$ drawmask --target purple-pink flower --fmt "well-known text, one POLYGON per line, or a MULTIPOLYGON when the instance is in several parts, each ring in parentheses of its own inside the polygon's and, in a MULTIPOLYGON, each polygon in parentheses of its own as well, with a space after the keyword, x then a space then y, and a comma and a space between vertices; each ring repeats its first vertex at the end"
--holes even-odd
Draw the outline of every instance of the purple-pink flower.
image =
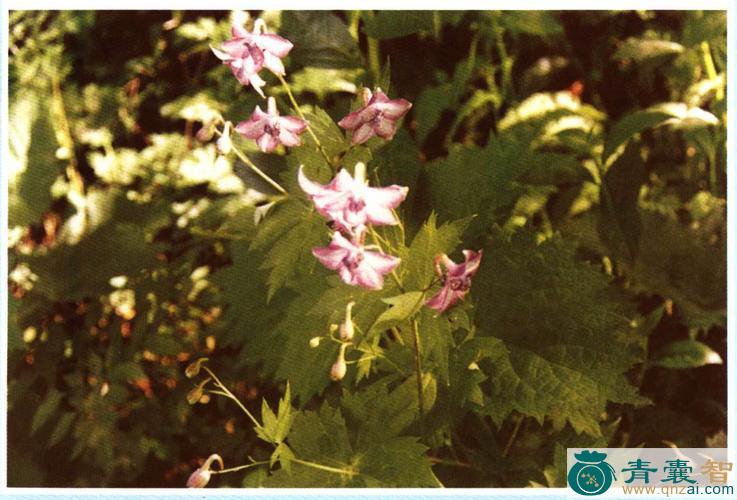
POLYGON ((312 253, 323 265, 332 270, 336 270, 343 281, 348 284, 376 290, 383 288, 384 275, 391 272, 400 262, 399 258, 381 253, 368 250, 362 245, 363 233, 357 236, 359 243, 346 239, 341 233, 336 231, 333 235, 331 243, 326 247, 319 247, 313 248, 312 253))
POLYGON ((407 196, 408 188, 396 185, 380 188, 369 187, 365 177, 365 164, 358 162, 355 167, 355 177, 351 176, 345 169, 341 170, 331 182, 326 185, 313 182, 306 177, 301 166, 298 175, 298 181, 300 186, 314 203, 318 212, 325 217, 334 222, 337 229, 352 231, 356 228, 367 224, 382 225, 394 225, 398 223, 392 211, 402 203, 407 196))
POLYGON ((472 279, 479 267, 483 252, 482 250, 475 252, 471 250, 464 250, 465 261, 460 264, 456 264, 445 254, 436 257, 435 262, 435 268, 438 275, 442 280, 443 284, 442 288, 431 298, 426 303, 427 306, 442 313, 454 305, 459 301, 464 299, 470 288, 472 279), (441 268, 441 263, 445 268, 445 273, 441 268))
POLYGON ((342 128, 352 131, 352 144, 362 144, 375 135, 387 140, 392 139, 396 132, 396 121, 406 114, 413 105, 403 98, 391 100, 378 87, 373 94, 369 89, 364 89, 363 98, 364 106, 341 119, 338 123, 342 128))
POLYGON ((279 116, 274 97, 268 97, 266 113, 257 105, 249 120, 240 122, 235 128, 236 132, 248 138, 255 140, 260 150, 266 153, 273 152, 280 143, 288 147, 300 146, 301 142, 299 135, 305 131, 308 125, 306 121, 293 116, 279 116))
POLYGON ((240 83, 246 86, 250 84, 263 98, 262 88, 266 84, 258 74, 264 66, 275 74, 280 76, 286 73, 281 59, 289 53, 293 46, 291 42, 275 34, 266 33, 265 23, 259 19, 254 24, 254 31, 250 32, 238 23, 232 25, 231 32, 232 38, 224 42, 221 49, 211 48, 214 53, 223 63, 228 65, 240 83))

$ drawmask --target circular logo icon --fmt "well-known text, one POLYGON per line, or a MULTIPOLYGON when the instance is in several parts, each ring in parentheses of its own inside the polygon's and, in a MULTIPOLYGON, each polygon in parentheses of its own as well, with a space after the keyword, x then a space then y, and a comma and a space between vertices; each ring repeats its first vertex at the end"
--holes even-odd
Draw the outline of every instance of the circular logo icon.
POLYGON ((610 464, 604 461, 606 454, 587 450, 574 455, 578 462, 571 467, 567 477, 569 485, 576 493, 588 496, 593 496, 601 494, 608 490, 615 478, 614 471, 610 464))

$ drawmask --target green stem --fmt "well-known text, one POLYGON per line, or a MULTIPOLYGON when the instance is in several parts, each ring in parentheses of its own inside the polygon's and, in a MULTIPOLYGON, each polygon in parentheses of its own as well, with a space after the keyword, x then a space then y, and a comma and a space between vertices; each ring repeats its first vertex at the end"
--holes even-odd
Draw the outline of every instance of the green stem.
MULTIPOLYGON (((236 156, 248 166, 259 176, 278 191, 284 195, 288 195, 287 191, 279 184, 270 177, 265 173, 250 160, 241 150, 234 145, 233 144, 232 149, 236 156)), ((216 129, 215 132, 220 136, 222 136, 222 132, 216 129)))
POLYGON ((332 467, 308 461, 303 460, 296 458, 291 458, 290 461, 306 466, 320 470, 333 473, 344 475, 353 476, 357 474, 355 471, 344 469, 332 467))
POLYGON ((378 85, 381 78, 380 57, 380 49, 378 40, 372 37, 367 37, 368 62, 375 86, 378 85))
POLYGON ((257 466, 262 465, 266 465, 270 463, 270 460, 260 461, 231 468, 219 470, 211 470, 210 473, 213 474, 222 474, 226 473, 235 472, 257 466))
POLYGON ((421 351, 421 346, 418 321, 415 319, 413 321, 415 368, 417 381, 418 401, 418 406, 420 429, 420 433, 424 435, 423 428, 424 408, 422 380, 421 351))
MULTIPOLYGON (((378 246, 381 253, 387 254, 386 253, 381 245, 380 241, 383 240, 376 232, 372 226, 368 226, 369 231, 372 236, 374 243, 378 246)), ((395 270, 392 270, 390 274, 395 282, 402 293, 405 291, 401 281, 395 270)))
POLYGON ((328 165, 332 166, 333 164, 317 136, 314 132, 306 117, 299 106, 293 94, 289 85, 282 75, 277 75, 277 76, 286 92, 293 108, 297 113, 301 119, 307 123, 307 131, 315 142, 320 152, 328 164, 328 165))
POLYGON ((524 419, 520 416, 517 421, 508 441, 503 451, 503 457, 507 457, 516 438, 520 429, 522 423, 524 419))
POLYGON ((507 52, 503 37, 503 29, 499 24, 497 20, 496 15, 492 15, 492 24, 495 36, 496 46, 500 58, 502 73, 502 90, 504 94, 508 99, 512 98, 511 72, 512 66, 512 62, 507 52))
POLYGON ((257 420, 245 406, 241 403, 239 399, 232 394, 232 393, 207 366, 203 365, 202 364, 202 368, 212 377, 214 381, 221 390, 231 399, 232 399, 249 418, 257 428, 262 428, 261 424, 257 420))

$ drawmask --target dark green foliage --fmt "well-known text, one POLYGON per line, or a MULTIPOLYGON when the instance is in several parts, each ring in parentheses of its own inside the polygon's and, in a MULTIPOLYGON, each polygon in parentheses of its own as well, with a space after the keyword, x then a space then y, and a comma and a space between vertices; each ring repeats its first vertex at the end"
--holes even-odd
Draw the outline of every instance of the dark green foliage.
POLYGON ((726 427, 726 16, 724 12, 392 11, 253 11, 275 32, 293 41, 284 76, 300 110, 275 76, 261 72, 282 115, 303 113, 311 126, 300 146, 263 154, 251 140, 233 135, 234 146, 286 191, 267 183, 243 158, 219 154, 214 144, 224 119, 238 124, 265 101, 238 83, 209 50, 230 36, 228 12, 17 11, 10 13, 8 428, 9 486, 181 487, 206 456, 218 452, 228 468, 248 464, 239 472, 213 476, 210 486, 327 487, 564 487, 566 447, 718 445, 726 427), (348 285, 313 258, 312 248, 328 245, 333 230, 297 185, 298 167, 314 182, 327 183, 341 167, 353 174, 357 162, 365 162, 370 186, 406 185, 409 196, 396 212, 402 225, 377 227, 366 242, 402 259, 379 292, 348 285), (336 121, 359 107, 361 88, 379 85, 391 96, 414 103, 391 141, 374 138, 357 147, 336 121), (459 263, 464 249, 485 251, 466 299, 442 314, 424 305, 443 285, 434 261, 443 252, 459 263), (330 380, 331 367, 344 354, 348 369, 341 381, 330 380), (348 308, 352 308, 353 339, 340 344, 348 308), (684 401, 685 389, 702 389, 684 401))

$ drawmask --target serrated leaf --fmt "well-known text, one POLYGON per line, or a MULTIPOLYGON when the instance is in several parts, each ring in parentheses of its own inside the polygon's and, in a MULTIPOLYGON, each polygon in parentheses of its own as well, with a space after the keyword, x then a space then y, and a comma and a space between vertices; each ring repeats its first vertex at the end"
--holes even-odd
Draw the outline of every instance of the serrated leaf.
POLYGON ((328 11, 300 11, 288 10, 282 12, 280 34, 294 44, 294 48, 290 54, 290 59, 299 66, 310 66, 326 68, 352 68, 361 66, 361 56, 357 43, 350 34, 348 27, 338 15, 328 11))
POLYGON ((383 302, 392 306, 383 312, 376 320, 372 328, 375 331, 385 330, 397 325, 409 319, 417 313, 423 304, 424 292, 409 292, 396 296, 382 299, 383 302))
POLYGON ((276 292, 303 269, 302 265, 309 263, 314 267, 315 261, 311 254, 311 249, 323 243, 327 232, 324 220, 313 210, 308 209, 302 202, 290 199, 273 208, 271 213, 259 227, 256 236, 251 245, 252 249, 265 251, 266 255, 259 267, 269 272, 267 280, 268 288, 267 301, 271 300, 276 292))
POLYGON ((614 256, 627 260, 631 262, 636 258, 640 243, 641 225, 638 203, 641 185, 646 181, 644 164, 640 155, 638 147, 630 145, 625 151, 610 167, 602 180, 600 188, 600 217, 598 229, 603 242, 608 245, 614 256))
POLYGON ((657 366, 665 368, 680 369, 695 368, 711 364, 723 364, 721 356, 705 344, 696 340, 682 340, 669 343, 661 349, 655 354, 650 362, 651 366, 657 366))
POLYGON ((57 444, 67 436, 76 417, 75 413, 71 412, 64 412, 60 416, 47 444, 51 447, 57 444))
POLYGON ((56 412, 64 396, 63 393, 55 389, 50 389, 39 406, 34 414, 31 422, 30 433, 34 434, 49 421, 49 420, 56 412))
POLYGON ((628 382, 624 375, 637 360, 635 351, 617 341, 613 333, 628 327, 610 293, 605 276, 587 264, 575 261, 573 250, 557 236, 538 244, 532 231, 520 230, 509 239, 498 233, 487 250, 471 291, 479 300, 477 316, 480 331, 487 337, 489 364, 484 364, 490 377, 488 412, 499 423, 514 410, 540 420, 551 418, 555 428, 562 428, 568 421, 577 432, 600 435, 599 418, 608 401, 639 404, 645 401, 628 382))
POLYGON ((433 212, 412 241, 407 257, 400 268, 406 289, 424 290, 429 286, 433 279, 435 271, 434 264, 435 257, 444 253, 451 253, 459 243, 464 232, 470 221, 470 218, 460 220, 438 226, 436 217, 433 212))
POLYGON ((380 10, 370 15, 364 12, 362 16, 364 23, 364 31, 367 36, 378 39, 384 39, 397 38, 420 32, 434 29, 435 24, 434 17, 438 14, 432 11, 423 11, 421 10, 413 11, 380 10))

